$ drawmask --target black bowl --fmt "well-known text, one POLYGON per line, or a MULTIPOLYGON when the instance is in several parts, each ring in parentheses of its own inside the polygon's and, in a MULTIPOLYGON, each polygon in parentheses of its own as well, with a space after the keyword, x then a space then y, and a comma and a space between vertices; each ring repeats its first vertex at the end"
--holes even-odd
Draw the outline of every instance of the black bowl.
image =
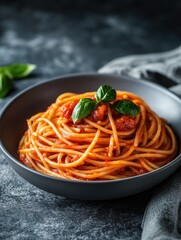
POLYGON ((7 104, 1 112, 0 123, 0 145, 3 152, 10 164, 16 172, 29 182, 46 191, 62 196, 79 199, 92 200, 101 200, 112 199, 132 195, 148 189, 156 185, 171 175, 181 164, 181 156, 180 149, 177 157, 171 162, 155 171, 141 175, 133 177, 118 180, 98 181, 83 181, 62 179, 42 174, 29 168, 18 161, 18 157, 17 150, 19 141, 23 134, 26 128, 26 119, 38 112, 43 111, 54 101, 58 95, 64 92, 76 92, 78 93, 90 91, 94 91, 102 84, 108 84, 117 89, 129 91, 135 93, 144 99, 154 111, 158 113, 160 117, 162 117, 168 120, 177 136, 180 146, 181 134, 181 100, 166 89, 160 86, 140 80, 130 78, 99 74, 81 74, 77 75, 64 76, 41 83, 27 89, 19 94, 7 104))

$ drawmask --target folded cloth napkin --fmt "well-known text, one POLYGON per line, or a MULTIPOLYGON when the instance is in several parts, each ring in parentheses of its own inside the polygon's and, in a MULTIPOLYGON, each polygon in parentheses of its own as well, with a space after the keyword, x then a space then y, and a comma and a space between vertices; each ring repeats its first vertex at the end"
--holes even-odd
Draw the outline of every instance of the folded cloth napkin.
MULTIPOLYGON (((142 226, 143 230, 142 235, 142 240, 174 240, 181 239, 181 169, 179 169, 173 176, 159 185, 151 199, 145 211, 142 226)), ((173 50, 162 53, 147 54, 141 55, 137 55, 119 58, 112 61, 107 64, 97 71, 100 73, 110 73, 144 79, 150 81, 155 82, 164 86, 168 88, 172 91, 177 95, 181 97, 181 46, 173 50)))
POLYGON ((110 62, 98 70, 99 73, 113 73, 118 75, 127 76, 131 76, 137 78, 145 79, 162 85, 168 88, 176 94, 181 96, 181 45, 179 47, 171 51, 166 52, 162 53, 155 53, 151 54, 135 55, 126 57, 122 57, 114 60, 110 62))
POLYGON ((142 225, 143 229, 142 236, 142 240, 177 240, 181 239, 181 169, 179 169, 173 176, 164 182, 157 188, 148 205, 144 214, 142 225))

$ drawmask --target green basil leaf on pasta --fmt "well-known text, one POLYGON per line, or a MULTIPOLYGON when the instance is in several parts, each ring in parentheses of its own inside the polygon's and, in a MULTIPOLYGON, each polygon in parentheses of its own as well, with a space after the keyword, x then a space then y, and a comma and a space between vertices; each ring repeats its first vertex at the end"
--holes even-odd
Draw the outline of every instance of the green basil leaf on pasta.
POLYGON ((96 99, 98 103, 101 102, 110 102, 116 99, 116 90, 114 90, 111 86, 107 85, 101 85, 98 89, 96 93, 96 99))
POLYGON ((72 114, 72 119, 74 123, 78 120, 79 120, 86 117, 87 116, 96 109, 97 105, 97 102, 95 100, 88 98, 82 98, 75 107, 72 114))
POLYGON ((133 103, 132 101, 128 100, 124 99, 126 100, 119 100, 117 101, 113 104, 111 106, 114 110, 121 114, 129 115, 131 116, 135 116, 139 114, 140 112, 140 107, 133 103))

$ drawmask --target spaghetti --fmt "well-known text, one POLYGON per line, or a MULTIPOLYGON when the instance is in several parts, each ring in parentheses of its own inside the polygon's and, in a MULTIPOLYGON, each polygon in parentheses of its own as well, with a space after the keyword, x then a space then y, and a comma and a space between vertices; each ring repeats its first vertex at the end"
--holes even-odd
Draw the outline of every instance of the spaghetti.
POLYGON ((61 178, 84 180, 114 180, 133 176, 153 171, 168 163, 176 156, 177 148, 176 139, 172 130, 165 120, 158 117, 142 99, 133 93, 122 91, 117 91, 116 100, 128 99, 141 108, 140 113, 134 117, 123 114, 119 114, 111 108, 108 103, 99 103, 96 109, 86 117, 74 123, 71 118, 72 112, 79 100, 83 98, 95 99, 95 92, 89 92, 81 94, 69 93, 61 94, 51 106, 44 112, 38 113, 27 120, 28 128, 21 140, 19 146, 19 157, 20 161, 29 167, 42 173, 61 178))

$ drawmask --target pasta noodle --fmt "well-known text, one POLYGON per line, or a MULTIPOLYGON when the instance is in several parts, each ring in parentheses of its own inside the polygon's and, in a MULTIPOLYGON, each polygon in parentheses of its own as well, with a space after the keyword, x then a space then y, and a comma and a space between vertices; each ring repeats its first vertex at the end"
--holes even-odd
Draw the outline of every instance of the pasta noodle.
POLYGON ((153 171, 168 163, 176 156, 177 150, 176 138, 172 130, 165 120, 159 118, 155 112, 153 112, 143 99, 132 93, 118 90, 116 100, 127 99, 131 101, 141 108, 140 113, 134 117, 123 114, 118 114, 112 109, 108 103, 100 103, 94 111, 86 117, 73 123, 71 116, 73 109, 80 99, 85 98, 95 99, 95 92, 89 92, 81 94, 69 93, 61 94, 52 105, 48 107, 46 111, 38 113, 27 120, 28 129, 25 133, 20 142, 18 151, 20 161, 29 167, 42 173, 61 178, 84 180, 114 180, 133 176, 153 171))

